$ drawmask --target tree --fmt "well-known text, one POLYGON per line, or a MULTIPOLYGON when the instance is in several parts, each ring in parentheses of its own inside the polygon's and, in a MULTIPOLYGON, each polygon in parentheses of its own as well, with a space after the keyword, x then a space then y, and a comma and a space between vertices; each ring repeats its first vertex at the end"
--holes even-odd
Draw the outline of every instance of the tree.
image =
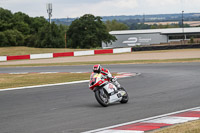
POLYGON ((11 29, 12 27, 11 18, 12 20, 13 14, 11 12, 11 11, 1 8, 0 9, 0 31, 4 31, 8 29, 11 29))
POLYGON ((4 33, 5 32, 0 32, 0 47, 3 46, 7 46, 8 42, 8 41, 4 33))
POLYGON ((0 31, 6 31, 4 30, 12 29, 12 23, 9 23, 5 21, 1 20, 0 21, 0 31))
POLYGON ((18 21, 20 22, 16 22, 14 25, 14 29, 18 30, 19 31, 25 35, 28 35, 30 33, 30 29, 28 24, 23 22, 24 21, 18 21))
POLYGON ((46 25, 39 30, 37 37, 37 42, 35 43, 35 47, 46 48, 64 48, 65 44, 64 39, 64 32, 61 26, 57 26, 54 22, 51 24, 47 23, 46 25))
POLYGON ((121 30, 128 30, 129 28, 127 25, 119 22, 116 21, 118 20, 114 20, 110 21, 109 20, 105 22, 107 30, 108 31, 121 30))
POLYGON ((13 13, 12 15, 11 11, 1 8, 0 9, 0 20, 2 20, 6 22, 9 22, 13 16, 13 13))
POLYGON ((50 24, 48 22, 44 17, 39 17, 33 18, 21 12, 18 12, 13 14, 8 10, 1 8, 0 9, 0 46, 24 46, 39 47, 43 48, 44 47, 56 48, 60 48, 65 46, 65 33, 67 29, 67 27, 60 25, 59 26, 54 23, 50 24))
POLYGON ((7 40, 7 44, 5 44, 3 45, 10 46, 23 46, 24 42, 24 37, 22 33, 16 30, 7 30, 5 31, 4 32, 5 37, 7 40))
POLYGON ((116 40, 116 38, 108 33, 108 32, 105 25, 101 20, 101 17, 96 17, 90 14, 87 14, 74 21, 72 23, 69 28, 67 32, 67 39, 68 37, 67 43, 68 47, 75 48, 92 48, 101 47, 102 42, 106 43, 106 44, 116 40))
POLYGON ((24 44, 29 47, 35 47, 36 45, 37 39, 37 35, 31 34, 29 35, 28 35, 25 37, 24 44))
POLYGON ((133 30, 145 29, 149 29, 150 27, 151 26, 143 23, 134 23, 130 25, 130 29, 133 30))
POLYGON ((35 34, 39 32, 39 29, 46 25, 47 23, 48 25, 48 21, 43 17, 37 17, 35 18, 31 18, 31 22, 33 22, 28 26, 30 26, 30 30, 31 34, 35 34))

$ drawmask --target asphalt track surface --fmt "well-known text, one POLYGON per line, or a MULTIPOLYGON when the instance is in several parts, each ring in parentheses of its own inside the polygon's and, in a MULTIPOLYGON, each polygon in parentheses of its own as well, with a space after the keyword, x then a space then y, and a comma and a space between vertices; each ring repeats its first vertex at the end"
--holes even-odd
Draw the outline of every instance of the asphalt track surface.
MULTIPOLYGON (((67 85, 44 87, 0 92, 0 132, 3 133, 76 133, 114 125, 159 115, 186 109, 200 106, 200 63, 171 63, 166 64, 160 64, 116 65, 105 66, 113 72, 138 72, 142 75, 134 77, 119 79, 119 83, 127 89, 130 99, 128 104, 114 104, 105 108, 100 106, 96 101, 93 92, 88 89, 88 83, 83 83, 67 85)), ((91 66, 65 66, 61 67, 45 67, 11 68, 0 68, 0 73, 21 72, 72 72, 76 72, 78 71, 87 72, 91 71, 91 66)))

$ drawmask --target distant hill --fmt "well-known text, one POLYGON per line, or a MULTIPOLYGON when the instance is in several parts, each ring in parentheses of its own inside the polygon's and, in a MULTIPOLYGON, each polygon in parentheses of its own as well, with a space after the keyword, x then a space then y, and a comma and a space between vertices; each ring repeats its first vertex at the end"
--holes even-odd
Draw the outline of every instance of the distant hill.
MULTIPOLYGON (((181 21, 182 19, 182 14, 180 13, 178 14, 163 14, 147 15, 133 15, 125 16, 127 15, 113 16, 100 16, 102 17, 102 21, 112 20, 116 19, 115 20, 122 22, 129 20, 134 20, 134 21, 139 23, 144 22, 162 22, 177 21, 181 21)), ((200 13, 184 13, 184 21, 200 21, 200 13)), ((72 21, 73 21, 77 18, 58 18, 54 19, 51 20, 58 24, 70 25, 72 21)))

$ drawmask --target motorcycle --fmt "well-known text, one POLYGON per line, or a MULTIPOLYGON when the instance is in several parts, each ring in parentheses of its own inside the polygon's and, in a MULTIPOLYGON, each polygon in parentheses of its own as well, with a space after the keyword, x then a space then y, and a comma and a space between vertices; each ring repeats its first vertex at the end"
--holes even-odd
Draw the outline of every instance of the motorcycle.
POLYGON ((107 107, 109 104, 118 102, 123 103, 127 103, 129 99, 127 91, 122 87, 119 89, 117 89, 117 87, 103 75, 100 73, 92 73, 90 77, 89 88, 95 93, 95 97, 99 104, 103 106, 103 107, 107 107))

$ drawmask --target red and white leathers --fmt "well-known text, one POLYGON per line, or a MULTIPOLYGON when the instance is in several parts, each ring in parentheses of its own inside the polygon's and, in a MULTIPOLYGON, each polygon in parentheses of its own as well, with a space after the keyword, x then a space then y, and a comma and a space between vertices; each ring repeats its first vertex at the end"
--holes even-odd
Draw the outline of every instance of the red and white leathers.
POLYGON ((114 84, 117 88, 121 88, 120 84, 117 82, 117 78, 112 76, 112 75, 109 71, 109 70, 102 67, 100 66, 102 65, 94 65, 93 68, 93 72, 96 73, 100 73, 106 77, 104 78, 106 78, 114 84))

